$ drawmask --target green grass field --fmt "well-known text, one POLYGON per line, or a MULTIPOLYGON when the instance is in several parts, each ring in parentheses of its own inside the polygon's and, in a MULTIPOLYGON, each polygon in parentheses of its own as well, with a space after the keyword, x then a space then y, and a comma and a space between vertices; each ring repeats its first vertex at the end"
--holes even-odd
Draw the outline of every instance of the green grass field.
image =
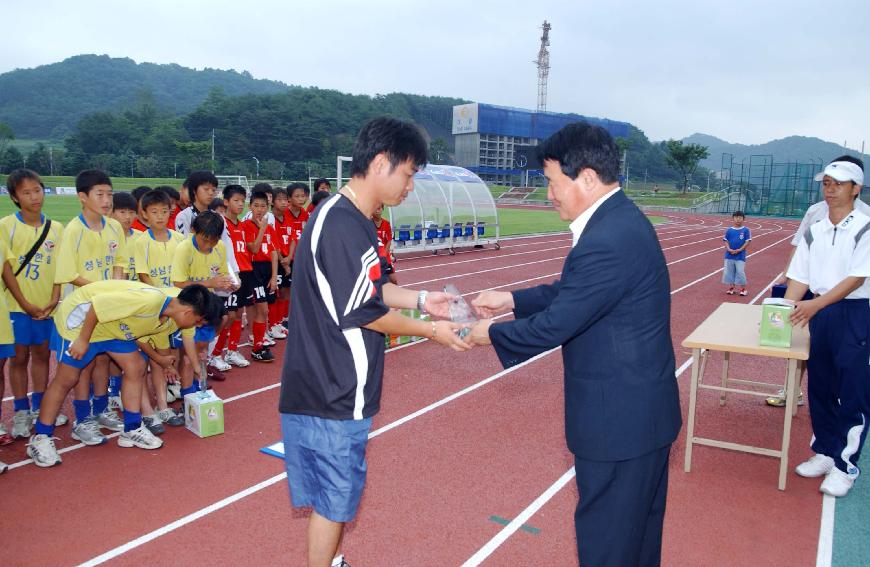
MULTIPOLYGON (((509 236, 536 233, 568 231, 568 223, 560 219, 557 212, 551 209, 539 210, 517 209, 499 209, 500 236, 509 236)), ((46 196, 44 211, 49 217, 65 224, 80 212, 80 206, 77 198, 73 196, 53 196, 46 196)), ((0 202, 0 217, 8 215, 17 210, 8 197, 1 197, 0 202)), ((661 217, 649 216, 650 220, 655 224, 666 221, 661 217)))

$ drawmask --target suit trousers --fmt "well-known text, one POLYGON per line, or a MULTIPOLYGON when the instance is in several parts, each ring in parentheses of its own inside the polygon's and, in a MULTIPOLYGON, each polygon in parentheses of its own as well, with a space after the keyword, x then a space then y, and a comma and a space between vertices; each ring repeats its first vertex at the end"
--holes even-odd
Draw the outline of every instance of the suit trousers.
POLYGON ((579 559, 582 567, 650 567, 660 565, 662 532, 668 481, 669 444, 639 457, 623 461, 592 461, 575 458, 576 481, 579 491, 579 501, 575 513, 575 526, 579 559))

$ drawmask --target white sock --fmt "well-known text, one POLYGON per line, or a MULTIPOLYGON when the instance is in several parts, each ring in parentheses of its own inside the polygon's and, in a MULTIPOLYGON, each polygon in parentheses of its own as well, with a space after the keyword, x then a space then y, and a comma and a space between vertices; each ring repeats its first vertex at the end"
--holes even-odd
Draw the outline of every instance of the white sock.
POLYGON ((333 559, 332 563, 332 567, 340 567, 344 560, 344 558, 343 554, 339 554, 333 559))

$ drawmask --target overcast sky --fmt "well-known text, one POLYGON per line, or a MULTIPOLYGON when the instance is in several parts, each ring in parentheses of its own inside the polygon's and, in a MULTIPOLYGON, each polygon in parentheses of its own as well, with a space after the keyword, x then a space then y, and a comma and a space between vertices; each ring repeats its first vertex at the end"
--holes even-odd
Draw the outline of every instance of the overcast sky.
POLYGON ((698 131, 738 143, 758 143, 791 135, 815 136, 859 149, 864 138, 870 148, 870 73, 867 68, 870 39, 870 2, 864 0, 809 1, 687 0, 552 0, 453 1, 383 0, 347 1, 209 0, 69 1, 41 0, 35 3, 3 2, 4 38, 0 58, 0 72, 52 63, 76 54, 95 53, 151 62, 249 71, 256 77, 362 94, 401 92, 458 97, 481 102, 535 109, 537 92, 536 59, 544 18, 552 23, 548 110, 582 114, 632 122, 655 140, 683 137, 698 131))

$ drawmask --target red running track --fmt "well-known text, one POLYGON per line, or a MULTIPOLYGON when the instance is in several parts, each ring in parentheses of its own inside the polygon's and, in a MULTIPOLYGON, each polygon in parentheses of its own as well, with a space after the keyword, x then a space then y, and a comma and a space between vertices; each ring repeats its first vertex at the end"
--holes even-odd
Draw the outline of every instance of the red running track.
MULTIPOLYGON (((458 356, 426 341, 388 352, 382 410, 376 418, 368 453, 368 482, 358 518, 347 531, 342 550, 354 566, 461 565, 483 548, 484 565, 574 565, 576 561, 572 514, 578 496, 573 480, 553 488, 574 462, 564 445, 561 357, 556 351, 505 373, 490 348, 458 356), (513 520, 551 487, 552 496, 501 544, 485 547, 505 527, 491 517, 513 520), (408 421, 396 421, 476 384, 480 385, 408 421)), ((227 434, 203 440, 182 429, 167 432, 163 449, 153 452, 120 449, 113 441, 103 447, 77 447, 65 428, 58 429, 65 464, 47 471, 28 464, 21 441, 0 451, 0 458, 16 467, 0 479, 4 489, 0 509, 4 565, 78 565, 94 558, 123 566, 170 560, 187 564, 304 565, 306 515, 291 509, 281 460, 257 452, 280 438, 277 405, 280 357, 276 364, 232 371, 229 381, 215 385, 226 402, 227 434)), ((665 565, 813 564, 816 552, 821 504, 816 482, 790 475, 786 492, 776 490, 778 463, 774 459, 702 447, 695 450, 692 474, 682 472, 684 432, 673 446, 663 556, 665 565)), ((747 266, 751 294, 745 298, 724 296, 721 284, 722 237, 728 218, 670 215, 671 224, 657 226, 671 274, 673 336, 678 367, 690 357, 678 343, 722 301, 750 302, 782 269, 797 222, 771 219, 750 220, 754 238, 747 266)), ((404 258, 398 265, 401 284, 435 289, 451 281, 469 295, 488 288, 508 290, 550 281, 558 275, 571 238, 565 233, 502 241, 502 250, 461 250, 454 256, 404 258)), ((756 399, 733 398, 721 409, 713 395, 702 394, 699 403, 698 431, 738 442, 775 446, 781 436, 782 410, 766 407, 756 399)), ((733 373, 780 382, 785 370, 774 362, 734 356, 733 373)), ((793 424, 791 464, 808 456, 809 420, 803 407, 793 424)), ((685 417, 689 370, 679 376, 685 417)), ((8 400, 2 410, 11 416, 8 400)))

